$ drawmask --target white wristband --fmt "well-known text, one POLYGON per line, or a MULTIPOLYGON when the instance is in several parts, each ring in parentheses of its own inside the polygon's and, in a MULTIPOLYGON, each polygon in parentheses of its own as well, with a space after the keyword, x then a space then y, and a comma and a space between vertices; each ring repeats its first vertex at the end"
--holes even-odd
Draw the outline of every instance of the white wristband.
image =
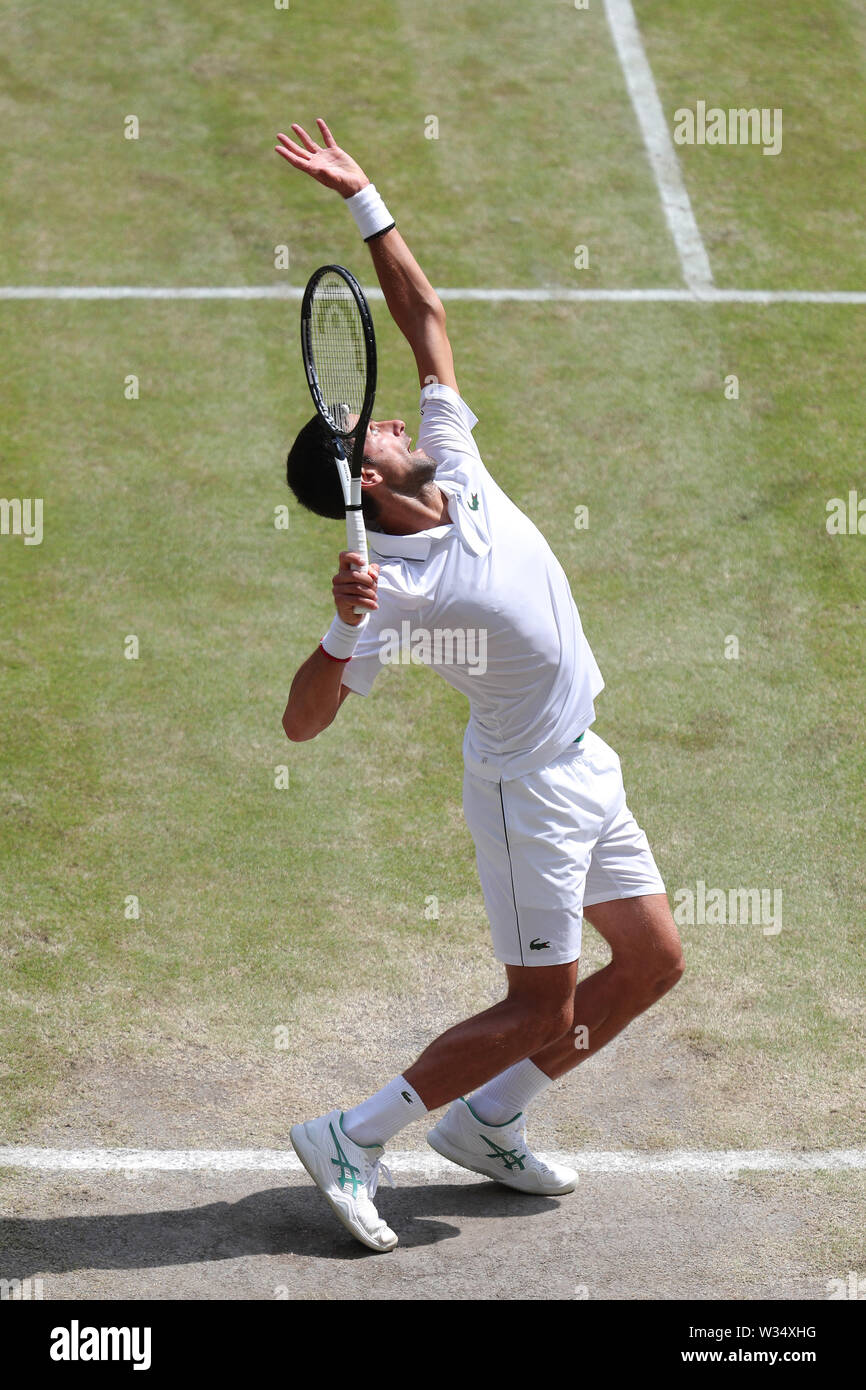
POLYGON ((384 203, 374 184, 370 183, 345 201, 365 242, 370 240, 395 226, 395 222, 384 203))
POLYGON ((369 620, 368 612, 357 625, 348 624, 336 613, 328 631, 320 643, 327 654, 337 660, 344 661, 351 659, 358 640, 369 620))

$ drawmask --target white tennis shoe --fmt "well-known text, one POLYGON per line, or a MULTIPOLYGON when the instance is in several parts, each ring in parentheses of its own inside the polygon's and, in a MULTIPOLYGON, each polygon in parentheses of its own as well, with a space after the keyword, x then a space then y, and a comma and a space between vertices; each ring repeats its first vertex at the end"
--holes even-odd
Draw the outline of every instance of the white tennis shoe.
POLYGON ((397 1245, 398 1237, 379 1216, 373 1202, 381 1171, 393 1188, 391 1173, 380 1159, 385 1150, 380 1145, 362 1146, 350 1139, 341 1127, 342 1110, 336 1109, 323 1116, 294 1126, 290 1136, 294 1150, 342 1223, 361 1243, 378 1252, 388 1251, 397 1245))
POLYGON ((573 1191, 578 1181, 578 1174, 569 1168, 545 1163, 527 1148, 525 1133, 526 1118, 522 1112, 503 1125, 489 1125, 480 1120, 469 1102, 462 1098, 453 1103, 444 1116, 428 1134, 428 1142, 434 1150, 454 1163, 523 1192, 545 1195, 558 1195, 573 1191))

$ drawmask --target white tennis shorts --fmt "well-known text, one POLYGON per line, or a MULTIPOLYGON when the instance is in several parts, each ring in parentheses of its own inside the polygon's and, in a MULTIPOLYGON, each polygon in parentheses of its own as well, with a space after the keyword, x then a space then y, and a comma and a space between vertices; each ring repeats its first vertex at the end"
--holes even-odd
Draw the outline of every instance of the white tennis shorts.
POLYGON ((580 956, 584 905, 666 891, 645 835, 626 806, 619 755, 590 729, 581 740, 545 767, 519 779, 491 782, 465 772, 463 802, 465 817, 475 843, 478 869, 497 959, 510 965, 543 966, 571 962, 580 956))

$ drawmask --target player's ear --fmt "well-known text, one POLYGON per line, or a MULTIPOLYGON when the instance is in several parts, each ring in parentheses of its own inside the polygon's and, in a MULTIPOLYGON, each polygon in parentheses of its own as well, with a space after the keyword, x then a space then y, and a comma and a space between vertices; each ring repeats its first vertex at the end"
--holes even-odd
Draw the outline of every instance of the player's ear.
POLYGON ((384 481, 383 477, 377 466, 366 461, 362 464, 361 477, 362 489, 372 489, 382 484, 384 481))

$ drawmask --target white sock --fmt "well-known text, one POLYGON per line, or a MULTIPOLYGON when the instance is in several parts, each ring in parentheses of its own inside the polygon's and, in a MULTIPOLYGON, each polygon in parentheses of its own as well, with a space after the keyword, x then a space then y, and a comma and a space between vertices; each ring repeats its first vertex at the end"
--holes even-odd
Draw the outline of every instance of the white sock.
POLYGON ((526 1109, 532 1100, 552 1084, 552 1080, 529 1059, 524 1059, 496 1076, 468 1098, 478 1117, 485 1123, 493 1125, 504 1124, 526 1109))
POLYGON ((401 1074, 374 1095, 357 1106, 342 1113, 342 1127, 349 1138, 361 1145, 385 1144, 402 1128, 427 1113, 427 1108, 416 1091, 401 1074))

